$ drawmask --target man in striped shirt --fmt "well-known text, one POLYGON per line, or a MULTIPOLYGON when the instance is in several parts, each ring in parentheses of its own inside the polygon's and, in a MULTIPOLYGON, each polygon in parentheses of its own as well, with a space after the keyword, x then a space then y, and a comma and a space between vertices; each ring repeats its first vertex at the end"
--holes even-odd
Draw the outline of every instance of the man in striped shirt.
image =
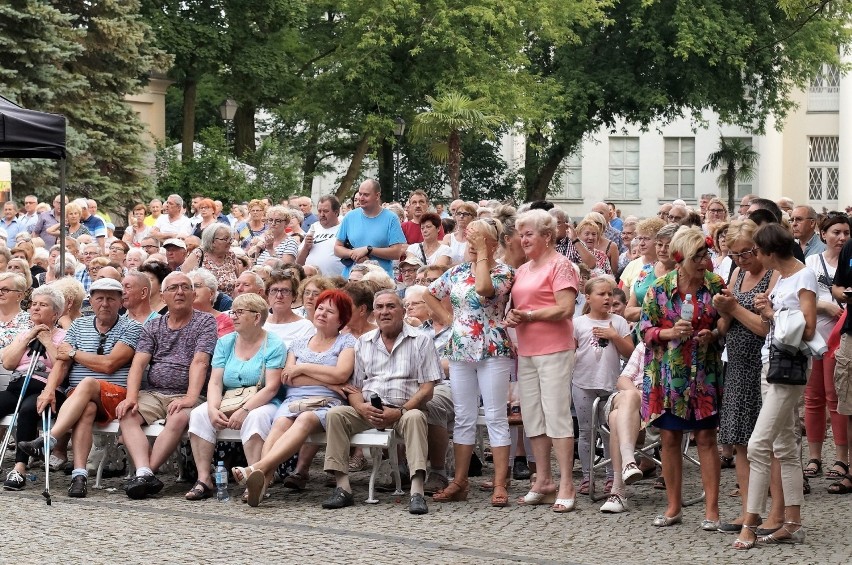
MULTIPOLYGON (((103 278, 92 283, 90 290, 94 316, 77 318, 71 325, 62 344, 57 347, 56 360, 45 387, 37 400, 37 412, 56 409, 56 390, 67 379, 69 387, 68 398, 62 406, 51 432, 50 443, 51 449, 56 443, 56 439, 71 431, 74 448, 74 467, 68 496, 82 498, 87 494, 87 458, 92 445, 92 429, 95 422, 106 423, 116 418, 116 406, 125 399, 128 372, 141 331, 141 325, 129 318, 118 316, 122 304, 123 286, 112 278, 103 278)), ((20 442, 17 447, 34 457, 43 457, 43 441, 39 438, 30 442, 20 442)))
POLYGON ((333 495, 322 504, 325 509, 338 509, 354 504, 348 473, 349 452, 351 435, 373 428, 382 430, 391 428, 404 438, 411 477, 411 492, 409 512, 413 514, 426 514, 428 510, 424 496, 424 482, 427 465, 427 417, 421 409, 432 397, 434 387, 443 377, 439 359, 431 337, 403 322, 405 310, 402 301, 393 290, 383 290, 375 294, 374 301, 374 312, 378 328, 363 335, 356 344, 356 361, 354 374, 351 380, 352 390, 348 396, 349 406, 334 407, 328 412, 326 432, 327 436, 325 471, 334 472, 337 483, 333 495), (380 409, 371 404, 372 394, 376 394, 384 406, 380 409))

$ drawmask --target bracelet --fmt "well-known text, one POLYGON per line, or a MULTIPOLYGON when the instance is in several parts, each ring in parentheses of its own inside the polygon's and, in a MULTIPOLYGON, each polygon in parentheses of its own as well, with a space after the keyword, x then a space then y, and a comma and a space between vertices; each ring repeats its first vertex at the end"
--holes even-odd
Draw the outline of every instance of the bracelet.
POLYGON ((484 258, 482 259, 478 259, 476 262, 477 264, 484 261, 488 261, 488 258, 484 258))
POLYGON ((531 310, 527 311, 527 320, 528 322, 532 322, 533 320, 533 312, 534 311, 531 310))
POLYGON ((244 406, 239 407, 247 413, 249 413, 252 411, 244 406))

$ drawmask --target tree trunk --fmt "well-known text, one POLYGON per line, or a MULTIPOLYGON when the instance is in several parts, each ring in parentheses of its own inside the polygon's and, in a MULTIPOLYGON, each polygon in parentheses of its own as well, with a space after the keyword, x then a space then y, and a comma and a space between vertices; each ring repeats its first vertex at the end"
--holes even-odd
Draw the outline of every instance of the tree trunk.
POLYGON ((461 153, 460 136, 458 130, 452 130, 448 139, 448 174, 453 200, 459 199, 460 193, 460 171, 461 153))
POLYGON ((737 173, 735 163, 736 162, 730 161, 727 167, 726 178, 727 184, 729 216, 733 217, 736 198, 736 183, 737 173))
POLYGON ((550 148, 547 160, 543 162, 536 172, 532 179, 532 183, 527 186, 526 201, 546 200, 551 182, 559 166, 567 153, 566 145, 562 142, 559 142, 550 148))
POLYGON ((233 122, 234 132, 234 151, 236 156, 241 157, 247 153, 253 153, 256 151, 255 136, 255 109, 254 105, 248 105, 240 104, 237 109, 233 122))
POLYGON ((338 200, 343 202, 345 198, 351 191, 353 185, 360 172, 363 160, 369 148, 369 135, 365 133, 359 141, 357 145, 348 169, 342 181, 335 194, 338 200))
POLYGON ((312 182, 315 171, 318 165, 318 146, 319 138, 317 125, 312 122, 309 126, 309 135, 305 147, 303 155, 304 155, 302 169, 302 193, 310 196, 312 188, 312 182))
POLYGON ((394 146, 390 143, 388 139, 383 139, 378 154, 378 178, 381 188, 383 202, 391 202, 400 198, 398 190, 395 183, 394 152, 394 146))
POLYGON ((193 146, 195 135, 195 111, 197 88, 197 81, 192 78, 187 78, 184 83, 183 90, 183 100, 182 145, 182 159, 184 163, 188 162, 193 159, 194 155, 193 146))

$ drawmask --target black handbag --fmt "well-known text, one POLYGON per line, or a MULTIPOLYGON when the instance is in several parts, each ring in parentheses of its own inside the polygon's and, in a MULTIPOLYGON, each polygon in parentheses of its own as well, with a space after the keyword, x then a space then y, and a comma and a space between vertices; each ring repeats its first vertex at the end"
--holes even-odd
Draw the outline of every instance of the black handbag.
POLYGON ((771 343, 769 355, 769 367, 767 377, 767 382, 773 384, 791 385, 802 386, 807 384, 808 372, 808 357, 798 349, 795 353, 771 343))

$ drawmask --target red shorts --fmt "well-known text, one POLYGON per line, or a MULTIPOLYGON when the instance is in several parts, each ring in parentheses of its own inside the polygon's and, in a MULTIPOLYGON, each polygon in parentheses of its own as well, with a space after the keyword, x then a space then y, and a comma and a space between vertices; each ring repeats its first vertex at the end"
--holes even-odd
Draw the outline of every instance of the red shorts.
MULTIPOLYGON (((98 379, 97 381, 100 386, 100 401, 95 419, 96 422, 101 424, 108 423, 116 419, 116 407, 126 398, 127 388, 110 383, 106 381, 98 379)), ((76 389, 74 389, 69 396, 72 396, 76 389)))

